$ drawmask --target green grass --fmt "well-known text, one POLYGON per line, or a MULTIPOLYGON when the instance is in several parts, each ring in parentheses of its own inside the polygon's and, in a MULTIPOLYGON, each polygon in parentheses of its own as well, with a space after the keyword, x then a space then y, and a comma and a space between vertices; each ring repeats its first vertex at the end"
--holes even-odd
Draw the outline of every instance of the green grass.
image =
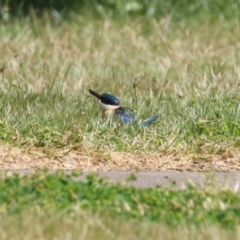
MULTIPOLYGON (((83 100, 77 96, 64 96, 57 94, 53 94, 43 95, 21 92, 21 94, 11 95, 1 94, 1 131, 0 135, 2 142, 8 142, 22 146, 53 147, 58 148, 72 146, 81 150, 85 148, 95 151, 108 149, 115 151, 156 150, 165 150, 169 148, 169 144, 174 140, 171 149, 176 150, 184 144, 187 144, 187 149, 193 151, 201 151, 196 147, 206 141, 215 144, 222 144, 226 146, 230 144, 234 147, 238 147, 238 137, 240 133, 240 124, 238 120, 238 109, 237 94, 234 93, 230 96, 226 96, 198 98, 193 98, 188 101, 184 101, 177 97, 162 98, 162 103, 159 110, 152 113, 149 111, 144 111, 148 117, 154 114, 159 114, 160 118, 149 129, 141 130, 137 125, 125 126, 115 123, 105 123, 100 119, 98 106, 93 106, 96 102, 86 92, 83 100), (87 107, 83 105, 86 103, 87 107)), ((217 153, 218 150, 209 148, 205 153, 217 153)), ((153 100, 152 105, 157 102, 153 100)), ((141 114, 143 119, 145 114, 141 114)))
POLYGON ((109 151, 169 151, 174 152, 180 149, 187 152, 218 154, 230 149, 238 147, 240 127, 239 118, 239 62, 238 49, 239 22, 232 20, 207 21, 200 23, 197 19, 191 22, 178 23, 168 18, 160 20, 148 18, 137 19, 130 22, 117 22, 110 20, 89 21, 77 16, 74 22, 57 23, 47 17, 42 19, 30 18, 9 21, 6 25, 1 25, 2 40, 1 44, 2 54, 0 66, 4 67, 1 74, 1 84, 0 109, 1 129, 0 138, 2 142, 29 147, 33 146, 51 148, 68 147, 90 152, 109 151), (145 119, 154 115, 159 115, 159 119, 149 129, 141 130, 136 126, 122 126, 117 123, 104 123, 100 118, 100 111, 97 101, 87 92, 88 88, 103 92, 109 92, 119 97, 123 106, 133 109, 138 119, 145 119))

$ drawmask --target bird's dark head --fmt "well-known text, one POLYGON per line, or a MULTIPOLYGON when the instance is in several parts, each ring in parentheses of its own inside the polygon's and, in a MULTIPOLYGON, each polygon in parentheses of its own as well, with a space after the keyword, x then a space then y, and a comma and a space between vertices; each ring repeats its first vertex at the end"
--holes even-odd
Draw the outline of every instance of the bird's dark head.
POLYGON ((101 107, 102 108, 107 110, 108 109, 115 109, 119 107, 120 106, 120 102, 118 98, 115 97, 115 96, 108 93, 106 93, 100 94, 90 89, 89 88, 89 92, 94 96, 99 99, 99 103, 101 107))
POLYGON ((113 95, 107 93, 103 93, 102 95, 101 93, 101 98, 100 100, 103 104, 116 106, 120 106, 120 102, 118 98, 117 98, 113 95))

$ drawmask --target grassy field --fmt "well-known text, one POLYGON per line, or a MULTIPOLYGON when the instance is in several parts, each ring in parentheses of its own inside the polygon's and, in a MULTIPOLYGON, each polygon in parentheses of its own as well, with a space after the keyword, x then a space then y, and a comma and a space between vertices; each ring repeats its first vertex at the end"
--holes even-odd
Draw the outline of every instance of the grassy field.
MULTIPOLYGON (((240 51, 239 37, 240 33, 239 18, 236 4, 218 1, 226 5, 204 5, 204 11, 198 11, 199 6, 186 8, 180 4, 167 13, 157 17, 157 12, 151 15, 152 8, 135 17, 120 11, 115 17, 109 6, 108 13, 99 10, 97 15, 75 14, 67 20, 56 12, 46 13, 39 19, 33 10, 29 16, 16 19, 9 17, 7 12, 1 15, 0 34, 1 57, 0 62, 0 169, 48 168, 53 169, 78 169, 90 171, 108 170, 153 169, 236 171, 240 169, 239 162, 240 131, 239 110, 240 51), (112 93, 120 99, 121 105, 132 109, 140 121, 158 114, 158 120, 148 128, 139 128, 137 123, 125 126, 118 122, 102 120, 98 103, 88 92, 89 88, 101 92, 112 93)), ((239 239, 239 193, 217 190, 213 188, 200 189, 190 186, 185 191, 158 188, 138 190, 130 187, 113 186, 90 175, 87 182, 77 183, 63 174, 45 177, 38 174, 29 177, 9 176, 0 178, 0 239, 89 239, 102 239, 162 239, 178 239, 181 234, 186 239, 239 239)))
POLYGON ((1 69, 0 124, 0 137, 2 144, 6 143, 26 149, 34 149, 45 153, 62 151, 67 152, 76 151, 83 155, 105 157, 114 152, 137 154, 147 154, 156 153, 166 155, 193 156, 207 158, 223 156, 235 158, 240 143, 239 102, 239 48, 238 37, 240 29, 237 19, 226 20, 220 18, 216 20, 189 19, 177 21, 168 16, 161 19, 139 17, 126 21, 117 21, 107 18, 92 20, 79 16, 72 21, 68 21, 45 14, 41 20, 33 16, 18 20, 12 19, 1 25, 1 41, 0 46, 2 50, 0 65, 1 69), (97 101, 88 92, 89 88, 102 92, 109 92, 119 97, 121 104, 133 110, 140 121, 157 114, 160 118, 151 126, 142 130, 135 124, 126 127, 114 122, 107 123, 101 120, 101 116, 97 101))

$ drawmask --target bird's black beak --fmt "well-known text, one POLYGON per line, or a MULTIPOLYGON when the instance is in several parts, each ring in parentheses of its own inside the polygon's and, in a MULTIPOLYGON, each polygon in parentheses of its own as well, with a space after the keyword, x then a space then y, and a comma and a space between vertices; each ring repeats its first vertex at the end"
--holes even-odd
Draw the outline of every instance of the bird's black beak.
POLYGON ((101 99, 101 95, 97 92, 93 91, 94 90, 89 89, 89 92, 94 96, 99 99, 101 99))

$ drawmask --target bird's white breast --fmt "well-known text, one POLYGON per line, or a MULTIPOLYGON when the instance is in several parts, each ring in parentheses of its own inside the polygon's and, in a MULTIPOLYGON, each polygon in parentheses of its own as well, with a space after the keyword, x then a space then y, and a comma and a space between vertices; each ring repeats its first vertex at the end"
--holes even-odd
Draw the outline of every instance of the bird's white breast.
POLYGON ((111 118, 114 113, 114 110, 118 108, 119 108, 119 106, 109 105, 102 103, 99 99, 99 103, 101 110, 102 108, 102 117, 105 118, 111 118))

